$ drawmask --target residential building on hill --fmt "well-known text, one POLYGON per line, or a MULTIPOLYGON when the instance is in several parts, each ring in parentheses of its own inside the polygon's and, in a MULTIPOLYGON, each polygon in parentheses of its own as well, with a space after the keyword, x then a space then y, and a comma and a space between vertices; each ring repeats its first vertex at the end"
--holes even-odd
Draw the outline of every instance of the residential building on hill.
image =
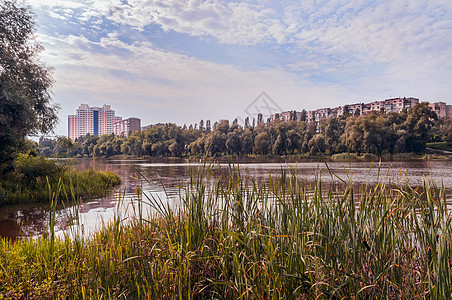
POLYGON ((293 111, 286 111, 279 113, 270 115, 270 121, 273 122, 277 120, 275 119, 283 120, 281 121, 287 122, 292 120, 295 121, 300 121, 302 113, 301 112, 293 111))
POLYGON ((123 136, 127 138, 133 133, 141 130, 141 119, 133 117, 126 119, 114 123, 114 134, 117 136, 123 136))
POLYGON ((113 131, 113 124, 123 118, 115 115, 115 111, 111 109, 111 105, 104 105, 101 107, 91 107, 87 104, 81 104, 77 110, 76 108, 76 115, 68 115, 68 137, 73 140, 74 140, 89 133, 89 134, 99 136, 105 134, 111 134, 113 131))
MULTIPOLYGON (((310 111, 307 111, 307 122, 315 122, 318 124, 321 120, 337 117, 344 115, 364 115, 373 111, 378 112, 382 111, 386 113, 393 112, 400 112, 404 109, 409 109, 419 103, 419 98, 407 98, 393 98, 380 101, 376 101, 368 103, 359 103, 340 106, 333 108, 322 108, 310 111)), ((295 113, 297 121, 301 119, 301 112, 289 111, 287 112, 278 113, 270 115, 270 121, 272 122, 278 119, 286 122, 291 120, 290 115, 295 113)))
POLYGON ((443 117, 452 118, 452 105, 448 105, 444 102, 441 102, 439 101, 435 103, 430 103, 429 105, 432 109, 433 111, 437 113, 438 117, 443 118, 443 117))

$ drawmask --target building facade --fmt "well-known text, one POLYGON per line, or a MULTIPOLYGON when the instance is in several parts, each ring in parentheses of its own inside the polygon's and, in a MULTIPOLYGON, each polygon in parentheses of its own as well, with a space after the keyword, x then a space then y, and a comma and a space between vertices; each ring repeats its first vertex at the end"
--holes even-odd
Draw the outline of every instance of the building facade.
MULTIPOLYGON (((323 108, 307 111, 307 122, 315 122, 318 124, 325 119, 333 118, 345 115, 357 115, 355 116, 364 115, 373 112, 385 112, 383 113, 395 112, 399 113, 404 109, 409 109, 419 103, 419 98, 407 98, 393 98, 380 101, 376 101, 368 103, 359 103, 340 106, 333 108, 323 108)), ((302 117, 300 112, 289 111, 270 115, 270 121, 273 122, 278 119, 286 122, 292 120, 294 120, 289 117, 291 113, 295 113, 297 122, 302 117)), ((447 111, 446 107, 443 111, 447 111)))
POLYGON ((270 122, 275 122, 276 120, 280 120, 284 122, 295 121, 300 121, 301 119, 302 114, 301 112, 293 111, 286 111, 284 112, 273 114, 270 115, 270 122))
POLYGON ((452 105, 448 105, 444 102, 439 102, 441 101, 438 102, 429 104, 429 107, 431 107, 433 111, 437 113, 438 117, 443 118, 447 117, 448 118, 452 118, 452 105))
POLYGON ((111 105, 104 105, 101 107, 91 107, 86 104, 81 104, 77 110, 76 108, 76 115, 68 115, 68 137, 73 140, 85 135, 88 134, 99 136, 105 134, 111 134, 113 131, 113 124, 122 119, 121 117, 115 115, 115 111, 111 109, 111 105))
POLYGON ((128 138, 133 132, 140 131, 141 129, 141 119, 137 118, 132 117, 132 118, 125 119, 114 123, 114 134, 117 136, 122 136, 128 138))

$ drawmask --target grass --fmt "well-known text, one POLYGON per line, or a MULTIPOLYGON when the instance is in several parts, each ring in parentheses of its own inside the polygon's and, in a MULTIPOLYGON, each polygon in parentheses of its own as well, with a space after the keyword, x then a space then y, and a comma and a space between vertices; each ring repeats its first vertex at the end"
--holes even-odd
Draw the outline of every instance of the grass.
POLYGON ((112 187, 120 184, 121 178, 117 174, 107 171, 96 171, 91 169, 83 170, 79 170, 69 164, 59 162, 40 156, 36 157, 28 155, 20 155, 15 164, 15 169, 6 176, 0 180, 0 205, 4 205, 22 202, 39 202, 48 201, 53 191, 60 187, 67 187, 72 186, 73 188, 70 192, 75 193, 70 197, 77 199, 80 197, 87 198, 101 197, 110 192, 112 187))
POLYGON ((12 243, 5 240, 0 241, 0 298, 147 299, 385 299, 415 298, 452 299, 452 235, 451 214, 447 207, 445 191, 427 179, 421 187, 393 186, 382 182, 375 186, 363 186, 358 189, 348 182, 340 189, 323 186, 319 179, 313 187, 306 187, 295 177, 296 169, 282 170, 280 178, 257 184, 237 167, 232 167, 218 178, 211 177, 214 164, 189 169, 188 182, 182 183, 179 198, 181 207, 173 207, 147 193, 139 194, 139 204, 134 206, 136 217, 124 219, 119 215, 92 237, 59 238, 53 237, 23 240, 12 243), (143 213, 145 206, 152 206, 157 213, 147 215, 143 213))
POLYGON ((433 149, 442 150, 452 152, 452 142, 437 142, 435 143, 427 143, 426 146, 433 149))

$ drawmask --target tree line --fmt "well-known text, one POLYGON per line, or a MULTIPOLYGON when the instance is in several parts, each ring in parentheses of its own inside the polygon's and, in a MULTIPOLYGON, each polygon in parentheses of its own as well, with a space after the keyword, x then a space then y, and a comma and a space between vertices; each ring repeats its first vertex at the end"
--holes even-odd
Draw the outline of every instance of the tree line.
POLYGON ((65 137, 54 140, 42 138, 39 143, 39 152, 46 156, 87 157, 108 157, 120 155, 163 157, 168 156, 180 157, 197 156, 239 155, 286 155, 303 154, 316 155, 320 153, 330 155, 338 153, 351 152, 359 154, 370 153, 377 155, 400 153, 423 153, 427 142, 436 141, 452 141, 452 120, 444 118, 439 119, 425 101, 408 110, 397 113, 372 113, 360 116, 350 115, 322 120, 319 124, 314 122, 298 121, 283 122, 279 121, 254 124, 247 122, 242 126, 235 120, 231 123, 227 120, 217 121, 211 129, 209 120, 204 127, 204 120, 194 126, 180 126, 170 123, 149 128, 148 130, 134 133, 128 138, 112 135, 95 136, 87 135, 78 139, 74 142, 65 137))

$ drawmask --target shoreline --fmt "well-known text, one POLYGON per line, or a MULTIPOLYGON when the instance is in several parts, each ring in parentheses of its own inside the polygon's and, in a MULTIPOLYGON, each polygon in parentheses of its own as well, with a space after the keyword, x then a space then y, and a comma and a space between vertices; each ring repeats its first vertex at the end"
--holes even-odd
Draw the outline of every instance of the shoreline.
POLYGON ((268 186, 244 185, 234 170, 218 184, 212 185, 202 179, 210 177, 208 169, 191 175, 194 180, 185 186, 186 196, 180 211, 160 206, 161 214, 149 216, 138 213, 135 218, 125 220, 119 215, 93 235, 58 238, 54 237, 21 240, 13 243, 0 239, 0 294, 7 298, 66 298, 98 298, 108 295, 115 298, 209 298, 220 295, 230 298, 268 298, 272 296, 307 299, 319 297, 356 298, 391 298, 427 295, 432 298, 443 298, 452 292, 449 284, 452 249, 450 242, 452 224, 440 189, 433 182, 425 181, 422 191, 403 186, 393 189, 383 183, 355 195, 351 186, 323 195, 320 181, 309 190, 301 188, 294 174, 282 169, 281 178, 286 178, 287 182, 269 182, 268 186), (417 210, 419 218, 411 217, 417 210), (278 197, 270 197, 270 192, 278 197))

